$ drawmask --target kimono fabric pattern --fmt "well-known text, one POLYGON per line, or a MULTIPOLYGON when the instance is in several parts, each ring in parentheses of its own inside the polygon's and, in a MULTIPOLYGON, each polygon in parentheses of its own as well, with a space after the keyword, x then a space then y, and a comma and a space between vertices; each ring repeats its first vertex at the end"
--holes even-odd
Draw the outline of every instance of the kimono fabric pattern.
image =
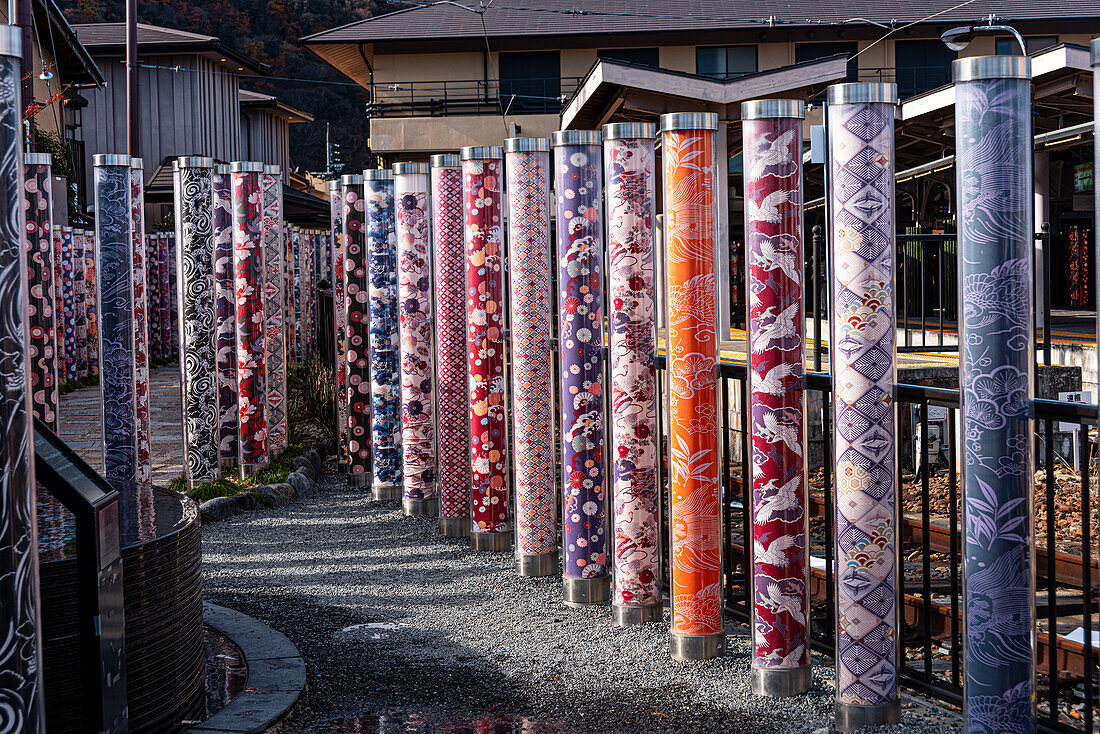
MULTIPOLYGON (((373 491, 376 499, 400 499, 403 485, 401 411, 397 246, 394 224, 394 182, 389 170, 378 173, 368 172, 365 187, 366 221, 366 274, 369 299, 369 354, 370 382, 362 387, 369 390, 372 408, 371 430, 374 474, 373 491)), ((349 402, 352 387, 349 380, 349 402)))
POLYGON ((60 231, 62 287, 62 306, 61 311, 63 322, 64 345, 65 355, 64 365, 66 381, 71 382, 77 380, 77 373, 75 299, 73 275, 74 266, 73 259, 73 231, 67 227, 62 227, 60 231))
POLYGON ((49 154, 25 154, 23 203, 25 208, 24 246, 26 254, 26 278, 29 301, 28 322, 28 343, 31 401, 34 415, 56 432, 58 425, 57 352, 53 337, 57 315, 53 274, 51 165, 49 154))
POLYGON ((607 174, 606 209, 607 213, 609 321, 614 553, 614 604, 617 624, 628 624, 659 620, 663 615, 660 585, 660 559, 657 478, 655 286, 654 247, 655 209, 654 124, 605 125, 604 157, 607 174))
POLYGON ((238 459, 239 425, 237 379, 237 343, 236 301, 234 288, 233 215, 231 180, 228 167, 218 165, 212 177, 212 224, 214 243, 213 263, 215 295, 216 364, 218 387, 218 408, 220 415, 218 436, 219 464, 226 468, 236 466, 238 459))
POLYGON ((170 313, 172 307, 170 266, 171 260, 167 233, 159 233, 152 236, 156 239, 157 257, 158 291, 159 297, 161 340, 161 359, 170 360, 178 357, 172 341, 172 321, 170 313))
POLYGON ((343 211, 341 217, 344 252, 345 333, 347 386, 348 482, 364 488, 371 472, 371 379, 368 346, 370 324, 369 303, 369 287, 367 281, 368 254, 364 220, 365 212, 363 177, 349 174, 341 179, 343 211))
POLYGON ((85 259, 86 323, 88 348, 88 376, 99 376, 99 347, 98 338, 99 330, 98 283, 96 266, 95 231, 89 230, 86 238, 85 259))
POLYGON ((140 484, 149 484, 152 480, 151 449, 151 420, 149 386, 150 355, 149 350, 149 331, 145 281, 146 275, 144 213, 144 173, 141 159, 131 158, 130 182, 131 186, 131 239, 133 304, 135 396, 137 415, 138 479, 140 484))
POLYGON ((717 369, 715 265, 715 180, 713 139, 718 120, 711 113, 662 116, 666 228, 670 405, 669 439, 670 453, 670 517, 673 618, 671 632, 674 657, 693 659, 711 657, 725 651, 720 570, 721 519, 717 427, 717 369))
POLYGON ((165 315, 160 310, 159 275, 159 266, 157 250, 157 233, 145 236, 146 294, 149 335, 149 352, 150 360, 155 362, 162 359, 163 352, 161 322, 165 315))
POLYGON ((87 361, 88 357, 87 346, 85 272, 84 250, 87 237, 83 229, 74 231, 73 244, 73 271, 72 275, 74 299, 75 362, 77 380, 87 378, 87 361))
POLYGON ((501 180, 503 151, 498 148, 463 148, 462 159, 466 260, 466 294, 469 416, 471 440, 471 537, 473 548, 483 550, 504 550, 509 544, 506 426, 504 396, 503 292, 504 288, 501 180))
POLYGON ((261 194, 263 226, 264 268, 264 320, 265 364, 267 376, 267 414, 269 450, 276 454, 286 449, 288 444, 286 404, 285 277, 285 268, 282 221, 282 189, 278 166, 265 167, 261 180, 261 194))
POLYGON ((507 187, 509 206, 509 263, 512 342, 512 401, 517 554, 520 575, 547 575, 558 572, 558 549, 554 465, 555 457, 552 415, 553 399, 550 352, 550 293, 549 288, 550 246, 549 197, 550 156, 548 139, 516 139, 506 140, 507 187))
POLYGON ((403 463, 403 508, 407 515, 434 514, 436 510, 434 413, 433 407, 434 394, 429 199, 429 167, 425 164, 396 164, 395 169, 395 221, 398 266, 402 441, 403 463))
POLYGON ((471 472, 466 333, 465 257, 462 176, 458 155, 441 155, 432 157, 431 182, 434 250, 437 397, 438 471, 439 524, 444 536, 461 537, 469 534, 471 472))
POLYGON ((335 387, 337 410, 337 431, 339 442, 338 454, 340 463, 346 470, 348 465, 348 423, 347 388, 346 339, 346 317, 344 275, 343 215, 343 190, 339 181, 334 181, 329 184, 330 204, 330 244, 328 262, 331 267, 328 271, 333 291, 335 387))
POLYGON ((751 681, 754 692, 764 695, 791 695, 806 691, 811 683, 809 652, 809 608, 806 495, 804 455, 804 346, 801 129, 805 103, 793 100, 763 100, 742 104, 745 195, 746 268, 748 303, 748 353, 751 438, 753 549, 753 652, 751 681))

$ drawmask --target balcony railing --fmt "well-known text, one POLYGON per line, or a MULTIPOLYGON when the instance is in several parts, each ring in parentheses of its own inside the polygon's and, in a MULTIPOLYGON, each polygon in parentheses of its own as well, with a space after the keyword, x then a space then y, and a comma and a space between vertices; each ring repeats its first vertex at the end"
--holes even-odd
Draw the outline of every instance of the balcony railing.
POLYGON ((922 67, 862 67, 858 69, 858 81, 863 82, 892 82, 897 84, 899 99, 904 100, 928 91, 945 85, 951 82, 951 71, 949 67, 922 67))
POLYGON ((582 81, 582 76, 556 78, 488 80, 433 81, 377 83, 372 90, 372 101, 367 108, 370 117, 435 117, 465 115, 538 114, 557 114, 582 81))

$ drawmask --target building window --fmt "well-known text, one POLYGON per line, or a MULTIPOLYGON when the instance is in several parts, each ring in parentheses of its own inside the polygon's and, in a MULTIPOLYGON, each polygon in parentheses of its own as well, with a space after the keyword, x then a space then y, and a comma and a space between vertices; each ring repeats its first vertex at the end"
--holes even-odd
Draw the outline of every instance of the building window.
POLYGON ((795 59, 796 63, 808 62, 840 54, 847 54, 849 58, 847 69, 847 76, 845 81, 850 82, 858 81, 858 66, 855 58, 858 48, 856 42, 823 42, 819 43, 795 43, 795 59))
POLYGON ((951 79, 951 64, 957 57, 957 53, 948 49, 939 39, 933 40, 900 40, 895 43, 895 78, 897 85, 899 98, 905 99, 950 83, 951 79))
POLYGON ((598 58, 625 62, 655 68, 659 67, 659 49, 655 47, 645 48, 601 49, 597 51, 598 58))
POLYGON ((503 52, 499 54, 500 72, 500 104, 507 111, 515 113, 542 114, 559 112, 562 106, 561 90, 560 56, 558 51, 539 51, 535 52, 503 52))
POLYGON ((722 79, 731 79, 754 73, 758 70, 757 65, 757 49, 755 45, 738 45, 740 46, 700 47, 696 48, 697 64, 697 74, 722 79))
MULTIPOLYGON (((1055 36, 1039 36, 1035 37, 1029 37, 1024 39, 1027 52, 1029 55, 1057 45, 1059 39, 1055 36)), ((998 55, 1010 55, 1018 53, 1018 46, 1014 38, 1010 37, 999 37, 995 39, 996 49, 995 53, 998 55)))

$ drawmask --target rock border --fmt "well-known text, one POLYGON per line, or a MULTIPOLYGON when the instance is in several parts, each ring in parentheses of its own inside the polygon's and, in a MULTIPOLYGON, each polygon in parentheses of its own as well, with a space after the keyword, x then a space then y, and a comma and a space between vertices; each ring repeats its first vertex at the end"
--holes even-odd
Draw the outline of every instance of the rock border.
POLYGON ((285 482, 276 484, 259 486, 249 491, 229 496, 216 497, 200 504, 203 525, 235 516, 247 511, 263 508, 282 507, 303 495, 313 491, 324 473, 322 457, 317 447, 294 459, 293 463, 296 469, 289 474, 285 482))
POLYGON ((204 601, 203 608, 203 623, 222 633, 241 649, 248 667, 247 682, 241 693, 209 719, 190 728, 187 734, 252 734, 277 731, 278 724, 299 700, 306 687, 306 665, 296 647, 282 634, 249 616, 231 609, 204 601))

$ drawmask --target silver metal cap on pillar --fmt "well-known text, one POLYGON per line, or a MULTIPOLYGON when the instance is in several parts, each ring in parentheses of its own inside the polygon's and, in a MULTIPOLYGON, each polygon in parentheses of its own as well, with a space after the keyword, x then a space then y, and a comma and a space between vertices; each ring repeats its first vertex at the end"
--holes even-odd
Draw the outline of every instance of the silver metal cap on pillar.
POLYGON ((455 518, 439 517, 438 524, 441 534, 446 537, 457 538, 461 538, 468 537, 471 533, 470 528, 471 518, 455 518))
POLYGON ((706 635, 684 635, 676 633, 670 633, 670 654, 673 659, 681 661, 698 661, 707 660, 724 654, 726 650, 726 636, 724 632, 706 635))
POLYGON ((969 57, 955 60, 952 64, 953 79, 955 83, 987 79, 1031 79, 1031 73, 1030 58, 1023 56, 1001 55, 999 56, 983 56, 969 57))
POLYGON ((621 627, 625 627, 663 621, 664 604, 636 605, 629 605, 613 604, 613 625, 621 627))
POLYGON ((513 539, 511 531, 505 531, 501 532, 470 532, 471 548, 476 551, 499 552, 510 550, 513 546, 513 539))
POLYGON ((435 154, 430 157, 430 166, 433 168, 459 168, 461 164, 460 156, 453 154, 435 154))
POLYGON ((594 605, 606 604, 610 602, 611 578, 608 574, 602 577, 584 578, 563 577, 564 597, 563 601, 568 607, 579 608, 594 605))
POLYGON ((419 499, 403 498, 402 503, 404 515, 408 517, 421 516, 432 516, 438 514, 438 500, 434 498, 424 499, 419 499))
MULTIPOLYGON (((403 489, 399 486, 372 486, 372 496, 375 501, 395 501, 403 499, 403 489)), ((364 487, 370 482, 367 474, 348 474, 349 485, 353 478, 362 478, 362 484, 356 484, 353 486, 364 487)))
POLYGON ((752 667, 750 671, 750 688, 754 694, 769 697, 784 697, 802 694, 810 689, 812 682, 812 669, 810 665, 796 668, 766 668, 752 667))
POLYGON ((460 156, 461 160, 484 160, 499 159, 503 158, 503 149, 499 146, 468 146, 460 149, 460 156))
POLYGON ((559 556, 557 552, 541 554, 517 554, 516 558, 518 575, 522 577, 542 577, 555 576, 559 574, 559 556))

